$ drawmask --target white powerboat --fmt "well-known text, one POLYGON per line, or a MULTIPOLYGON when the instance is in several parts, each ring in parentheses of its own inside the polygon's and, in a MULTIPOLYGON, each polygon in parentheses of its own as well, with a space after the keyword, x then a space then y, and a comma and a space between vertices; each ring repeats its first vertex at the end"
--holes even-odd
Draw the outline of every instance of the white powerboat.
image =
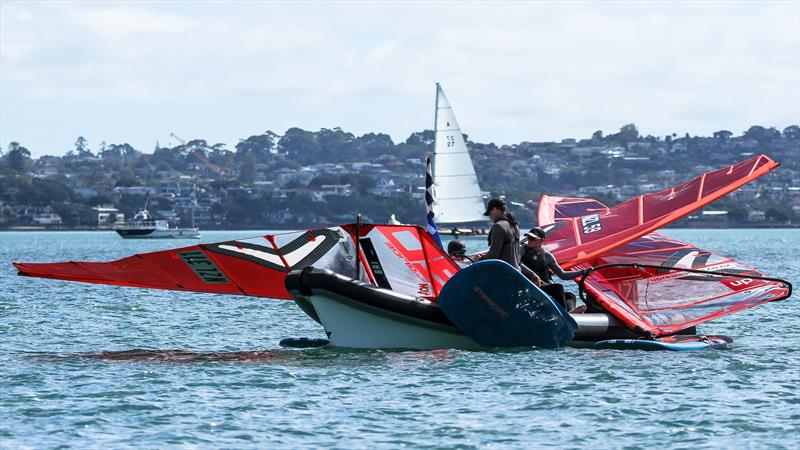
POLYGON ((125 224, 115 227, 114 230, 122 237, 126 239, 199 239, 201 236, 197 228, 171 228, 167 220, 154 219, 145 208, 136 214, 133 218, 125 222, 125 224))

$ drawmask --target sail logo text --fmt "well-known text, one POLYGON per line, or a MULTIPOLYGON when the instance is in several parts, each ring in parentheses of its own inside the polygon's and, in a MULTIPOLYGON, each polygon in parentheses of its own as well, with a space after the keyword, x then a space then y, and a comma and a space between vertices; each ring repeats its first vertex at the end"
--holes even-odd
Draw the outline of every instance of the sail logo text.
POLYGON ((599 231, 603 228, 602 227, 600 219, 599 214, 592 214, 581 218, 582 230, 584 234, 588 234, 599 231))
POLYGON ((223 284, 229 282, 227 278, 211 259, 202 251, 196 250, 194 251, 180 252, 176 254, 206 283, 211 284, 223 284))

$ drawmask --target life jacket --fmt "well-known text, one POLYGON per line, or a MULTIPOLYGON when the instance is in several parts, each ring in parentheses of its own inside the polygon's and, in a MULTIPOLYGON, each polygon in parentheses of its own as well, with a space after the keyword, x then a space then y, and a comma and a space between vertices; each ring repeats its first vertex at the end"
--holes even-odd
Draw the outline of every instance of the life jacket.
POLYGON ((532 250, 525 246, 521 259, 521 263, 530 269, 539 276, 540 279, 546 283, 551 283, 552 281, 550 272, 545 260, 545 251, 542 249, 536 250, 532 250))

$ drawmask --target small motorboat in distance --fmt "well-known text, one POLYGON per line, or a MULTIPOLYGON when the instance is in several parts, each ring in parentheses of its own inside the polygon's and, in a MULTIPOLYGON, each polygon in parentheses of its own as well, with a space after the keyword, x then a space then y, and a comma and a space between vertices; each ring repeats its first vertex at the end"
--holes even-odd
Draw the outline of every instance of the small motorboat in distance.
POLYGON ((197 228, 171 228, 167 220, 156 219, 151 216, 147 209, 142 209, 131 219, 125 222, 125 224, 114 227, 114 230, 122 237, 126 239, 198 239, 202 237, 197 228))

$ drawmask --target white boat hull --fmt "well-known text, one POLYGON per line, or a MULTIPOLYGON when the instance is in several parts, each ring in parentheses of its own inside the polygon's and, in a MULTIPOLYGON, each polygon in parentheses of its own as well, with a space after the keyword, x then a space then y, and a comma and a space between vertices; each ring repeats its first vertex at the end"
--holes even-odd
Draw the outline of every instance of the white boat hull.
MULTIPOLYGON (((452 323, 435 304, 374 286, 327 270, 308 268, 291 272, 286 279, 286 287, 298 306, 310 317, 322 325, 332 346, 356 348, 428 349, 482 349, 479 344, 467 336, 452 323)), ((616 338, 633 338, 638 337, 608 314, 600 313, 571 314, 578 325, 574 341, 593 341, 616 338)))
POLYGON ((342 298, 335 299, 324 295, 314 295, 304 298, 312 304, 316 312, 332 346, 355 348, 402 348, 426 350, 447 348, 470 349, 481 348, 478 344, 464 335, 454 327, 448 327, 407 317, 362 305, 357 307, 348 305, 346 299, 342 298))

